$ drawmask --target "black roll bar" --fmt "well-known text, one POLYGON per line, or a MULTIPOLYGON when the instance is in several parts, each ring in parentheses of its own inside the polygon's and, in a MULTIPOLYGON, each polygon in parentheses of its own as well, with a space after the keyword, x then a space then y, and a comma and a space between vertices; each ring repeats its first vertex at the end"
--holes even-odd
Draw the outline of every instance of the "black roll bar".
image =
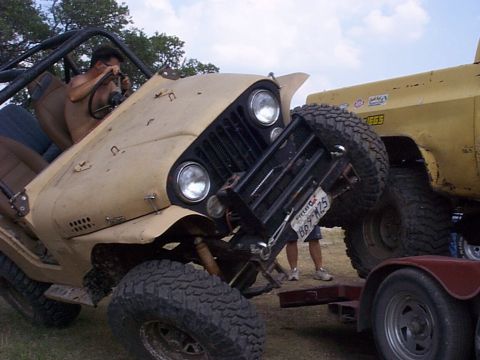
POLYGON ((56 49, 43 59, 37 62, 34 66, 19 73, 12 82, 0 91, 0 105, 9 99, 34 79, 44 72, 51 66, 63 58, 80 45, 89 39, 95 36, 102 36, 108 39, 119 48, 136 67, 148 78, 153 77, 153 71, 147 66, 114 34, 102 29, 96 28, 86 28, 88 29, 75 30, 69 31, 63 34, 55 36, 44 41, 28 50, 18 57, 0 66, 0 78, 2 78, 2 73, 7 72, 11 77, 12 73, 11 70, 19 64, 41 50, 56 49))

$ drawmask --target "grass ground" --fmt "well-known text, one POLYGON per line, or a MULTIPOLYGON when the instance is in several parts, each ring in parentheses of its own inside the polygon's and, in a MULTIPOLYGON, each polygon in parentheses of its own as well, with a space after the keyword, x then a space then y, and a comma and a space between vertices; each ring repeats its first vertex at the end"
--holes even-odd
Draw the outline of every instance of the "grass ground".
MULTIPOLYGON (((323 306, 317 306, 280 309, 276 290, 253 299, 260 315, 266 320, 267 340, 264 360, 290 360, 353 359, 368 360, 376 358, 373 340, 369 334, 357 334, 354 326, 339 323, 323 306)), ((48 329, 32 326, 0 299, 0 360, 102 360, 106 359, 125 360, 133 360, 114 339, 107 324, 106 313, 106 301, 101 303, 97 309, 84 308, 79 317, 71 327, 64 329, 48 329)), ((335 282, 359 282, 345 254, 342 231, 338 229, 323 229, 322 249, 324 264, 335 277, 335 282)), ((316 286, 324 284, 312 278, 313 266, 308 254, 308 245, 299 243, 299 259, 301 278, 299 282, 287 282, 280 291, 316 286)), ((283 252, 279 258, 281 265, 288 265, 283 252)))

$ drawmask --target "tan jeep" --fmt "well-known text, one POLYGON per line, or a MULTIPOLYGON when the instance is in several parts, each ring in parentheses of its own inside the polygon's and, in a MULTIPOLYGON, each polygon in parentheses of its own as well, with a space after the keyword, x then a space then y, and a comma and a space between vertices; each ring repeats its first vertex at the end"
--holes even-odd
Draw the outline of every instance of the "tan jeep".
POLYGON ((461 218, 457 223, 455 232, 461 235, 457 238, 459 255, 473 259, 480 259, 480 240, 478 236, 480 228, 480 155, 479 151, 480 117, 480 42, 473 64, 466 65, 312 94, 307 99, 307 104, 324 103, 334 105, 353 111, 371 125, 385 143, 391 166, 389 185, 378 206, 346 226, 346 240, 348 252, 354 266, 361 275, 366 275, 371 268, 387 257, 423 254, 448 254, 451 232, 453 211, 456 219, 461 218))
POLYGON ((306 238, 324 214, 350 192, 359 195, 349 206, 370 209, 383 191, 387 170, 387 157, 380 139, 355 115, 330 106, 318 106, 290 119, 289 107, 291 96, 307 77, 302 73, 277 78, 252 75, 211 74, 180 78, 166 69, 155 75, 112 34, 98 29, 74 31, 46 40, 20 57, 0 66, 0 81, 8 84, 0 91, 0 105, 27 86, 40 124, 48 135, 44 135, 29 113, 11 104, 0 109, 0 215, 0 287, 3 297, 29 319, 50 326, 63 326, 75 319, 82 305, 94 305, 112 293, 107 315, 113 332, 131 353, 142 359, 257 359, 261 357, 265 337, 264 326, 248 298, 280 286, 279 278, 285 273, 274 259, 288 240, 306 238), (73 145, 63 115, 66 81, 79 71, 69 54, 95 35, 110 39, 143 74, 148 80, 112 112, 85 138, 73 145), (342 135, 356 134, 355 139, 342 145, 322 143, 322 122, 341 122, 342 135), (45 71, 59 63, 64 65, 63 80, 45 71), (58 158, 51 154, 51 139, 57 146, 58 158), (258 272, 267 280, 255 285, 258 272), (33 56, 41 52, 44 56, 36 62, 33 56), (365 183, 369 193, 361 194, 365 183), (30 135, 37 126, 38 134, 30 135))

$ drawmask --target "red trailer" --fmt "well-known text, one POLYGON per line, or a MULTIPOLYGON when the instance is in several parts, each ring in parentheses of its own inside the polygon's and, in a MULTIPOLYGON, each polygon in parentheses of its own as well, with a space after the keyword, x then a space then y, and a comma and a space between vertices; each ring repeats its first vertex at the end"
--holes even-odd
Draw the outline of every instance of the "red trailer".
POLYGON ((330 311, 338 315, 341 322, 356 321, 358 331, 372 329, 378 353, 383 359, 420 360, 430 360, 471 359, 475 353, 476 358, 480 360, 480 326, 478 321, 480 310, 480 262, 469 260, 437 256, 418 256, 386 260, 374 269, 362 285, 329 285, 307 289, 287 291, 279 293, 280 307, 291 307, 327 304, 330 311))

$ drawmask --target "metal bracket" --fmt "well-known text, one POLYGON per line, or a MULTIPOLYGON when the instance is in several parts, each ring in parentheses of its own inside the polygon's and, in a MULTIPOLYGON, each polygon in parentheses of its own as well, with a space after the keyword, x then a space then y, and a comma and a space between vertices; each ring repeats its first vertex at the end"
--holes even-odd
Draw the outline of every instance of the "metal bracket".
POLYGON ((273 289, 281 287, 282 283, 288 276, 287 271, 276 261, 267 266, 256 261, 255 262, 262 275, 267 281, 265 285, 257 287, 252 287, 241 293, 247 298, 257 296, 270 291, 273 289), (278 275, 277 277, 272 273, 276 271, 278 275))
POLYGON ((158 214, 160 210, 158 210, 160 209, 156 206, 155 201, 157 198, 157 194, 155 193, 151 193, 153 194, 147 194, 144 198, 144 200, 148 202, 153 209, 156 215, 157 214, 158 214))
POLYGON ((105 221, 111 225, 115 225, 120 224, 126 221, 126 220, 125 216, 121 216, 111 217, 107 216, 105 219, 105 221))
POLYGON ((70 303, 74 304, 78 304, 91 306, 95 306, 88 292, 88 289, 84 288, 78 288, 67 286, 68 285, 53 284, 47 289, 43 295, 47 298, 58 301, 70 303))
POLYGON ((21 217, 26 216, 29 212, 29 206, 28 197, 24 191, 23 191, 16 194, 11 198, 9 200, 11 207, 16 211, 18 216, 21 217))
POLYGON ((261 260, 266 261, 271 257, 272 249, 276 244, 280 236, 283 232, 289 221, 293 213, 293 209, 288 212, 283 221, 280 225, 270 237, 267 244, 260 242, 255 245, 251 245, 251 253, 257 255, 261 260))

